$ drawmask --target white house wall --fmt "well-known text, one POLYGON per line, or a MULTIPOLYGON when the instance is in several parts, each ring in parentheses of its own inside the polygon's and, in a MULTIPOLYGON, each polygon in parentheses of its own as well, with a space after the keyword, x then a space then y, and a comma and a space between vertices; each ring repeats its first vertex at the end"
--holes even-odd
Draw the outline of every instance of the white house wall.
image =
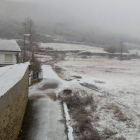
POLYGON ((3 65, 10 64, 16 64, 17 63, 16 56, 17 53, 15 52, 0 52, 0 64, 5 64, 3 65), (13 61, 7 62, 9 61, 5 61, 5 54, 12 54, 13 58, 13 61))

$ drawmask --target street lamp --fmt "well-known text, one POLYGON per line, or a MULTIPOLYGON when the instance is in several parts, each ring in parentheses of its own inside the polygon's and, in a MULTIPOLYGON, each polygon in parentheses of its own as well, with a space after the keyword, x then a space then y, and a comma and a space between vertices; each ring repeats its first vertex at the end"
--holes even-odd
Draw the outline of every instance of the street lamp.
POLYGON ((23 62, 25 62, 25 51, 26 51, 25 47, 25 43, 26 37, 30 38, 30 34, 24 34, 24 53, 23 62))

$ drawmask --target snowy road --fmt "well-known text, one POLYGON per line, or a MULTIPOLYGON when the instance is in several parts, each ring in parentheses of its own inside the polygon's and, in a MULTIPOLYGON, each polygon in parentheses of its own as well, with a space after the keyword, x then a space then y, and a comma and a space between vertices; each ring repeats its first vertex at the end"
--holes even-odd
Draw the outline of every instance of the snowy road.
POLYGON ((61 80, 52 69, 50 66, 45 65, 41 68, 43 68, 43 78, 44 78, 42 82, 30 88, 29 95, 29 101, 27 109, 25 116, 24 124, 22 130, 21 137, 20 135, 20 140, 66 140, 65 127, 64 123, 60 122, 62 121, 59 121, 63 119, 62 114, 62 112, 60 104, 58 101, 54 101, 47 96, 48 93, 52 93, 53 94, 52 92, 58 93, 61 89, 63 84, 61 80), (43 90, 39 90, 40 87, 46 85, 47 83, 47 87, 43 88, 43 90), (53 82, 55 86, 53 86, 53 82), (55 87, 54 89, 51 87, 55 87), (32 98, 35 97, 37 98, 32 98))
POLYGON ((29 93, 29 99, 37 98, 40 97, 45 96, 46 98, 48 93, 53 93, 58 94, 61 90, 63 86, 63 82, 52 69, 51 66, 47 65, 43 65, 42 67, 43 71, 43 81, 39 83, 38 84, 31 87, 29 93))

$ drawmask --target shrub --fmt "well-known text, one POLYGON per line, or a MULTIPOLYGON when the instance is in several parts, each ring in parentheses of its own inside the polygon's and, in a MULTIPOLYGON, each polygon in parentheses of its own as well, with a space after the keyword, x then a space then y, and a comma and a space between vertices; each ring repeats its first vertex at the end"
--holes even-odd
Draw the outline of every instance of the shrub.
POLYGON ((109 46, 111 47, 108 47, 104 50, 110 53, 115 53, 115 47, 109 46))
POLYGON ((101 140, 101 137, 96 129, 95 130, 92 123, 93 119, 92 113, 94 109, 94 111, 95 111, 97 107, 95 104, 95 102, 93 96, 88 94, 83 91, 72 92, 71 90, 67 89, 66 88, 59 96, 59 98, 61 101, 66 103, 69 109, 69 111, 75 123, 73 126, 74 130, 74 132, 78 137, 78 139, 83 140, 101 140))
POLYGON ((108 128, 105 128, 104 131, 104 135, 103 135, 105 139, 112 137, 112 136, 117 134, 117 132, 108 128))
POLYGON ((109 104, 111 105, 108 105, 107 109, 111 110, 109 109, 113 110, 113 112, 115 116, 115 118, 116 116, 118 120, 121 121, 125 121, 130 120, 122 111, 119 107, 113 104, 109 104))

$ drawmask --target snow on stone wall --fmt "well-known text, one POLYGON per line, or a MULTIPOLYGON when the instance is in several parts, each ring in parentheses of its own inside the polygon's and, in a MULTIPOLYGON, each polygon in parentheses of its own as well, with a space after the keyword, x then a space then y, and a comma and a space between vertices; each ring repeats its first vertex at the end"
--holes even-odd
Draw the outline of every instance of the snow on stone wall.
POLYGON ((18 82, 22 79, 28 67, 28 63, 23 63, 25 64, 19 64, 13 65, 2 67, 0 69, 0 96, 2 96, 11 88, 18 82))
POLYGON ((22 124, 23 119, 26 107, 28 100, 28 93, 29 79, 28 64, 18 64, 16 65, 8 66, 0 68, 0 140, 16 140, 20 131, 22 124))

